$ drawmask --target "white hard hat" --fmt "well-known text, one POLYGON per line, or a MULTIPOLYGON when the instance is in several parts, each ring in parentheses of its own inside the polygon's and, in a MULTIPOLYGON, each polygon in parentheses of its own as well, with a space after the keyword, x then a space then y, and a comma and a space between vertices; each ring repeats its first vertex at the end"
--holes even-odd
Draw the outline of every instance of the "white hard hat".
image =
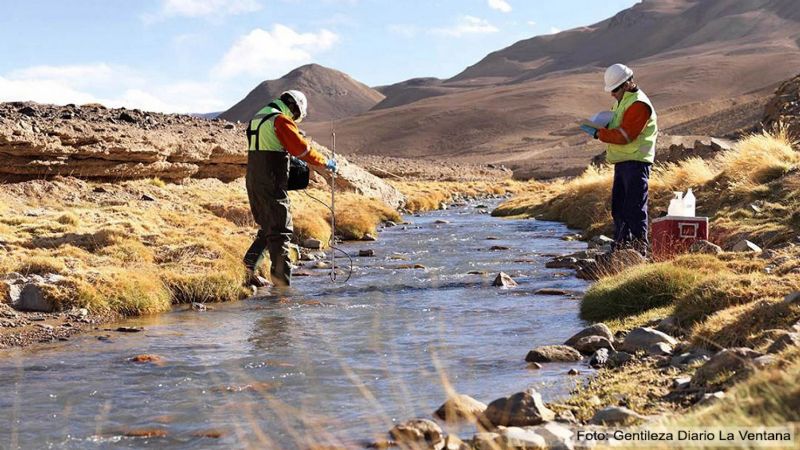
POLYGON ((617 88, 633 76, 633 71, 625 65, 617 63, 607 68, 604 75, 605 87, 605 92, 610 92, 617 88))
POLYGON ((307 108, 308 104, 306 96, 301 92, 297 90, 291 90, 284 92, 281 96, 288 94, 294 99, 300 111, 300 117, 294 120, 297 122, 301 122, 307 115, 307 108))

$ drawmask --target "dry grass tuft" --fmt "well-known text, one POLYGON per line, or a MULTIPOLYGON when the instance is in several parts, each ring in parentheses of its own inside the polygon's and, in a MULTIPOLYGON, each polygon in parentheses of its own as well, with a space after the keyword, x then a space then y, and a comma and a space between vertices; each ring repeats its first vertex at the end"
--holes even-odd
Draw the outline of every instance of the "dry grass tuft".
POLYGON ((594 284, 586 293, 581 305, 581 318, 592 321, 601 321, 635 316, 652 309, 670 306, 694 288, 704 277, 717 272, 723 266, 722 262, 712 256, 700 255, 692 255, 670 262, 642 265, 630 268, 617 275, 606 277, 594 284))
POLYGON ((20 273, 24 275, 37 274, 35 275, 56 274, 60 274, 66 271, 66 266, 62 260, 50 256, 32 255, 20 260, 11 271, 20 273))
POLYGON ((68 212, 63 214, 56 219, 57 222, 63 225, 69 225, 77 227, 80 223, 80 220, 77 215, 72 212, 68 212))

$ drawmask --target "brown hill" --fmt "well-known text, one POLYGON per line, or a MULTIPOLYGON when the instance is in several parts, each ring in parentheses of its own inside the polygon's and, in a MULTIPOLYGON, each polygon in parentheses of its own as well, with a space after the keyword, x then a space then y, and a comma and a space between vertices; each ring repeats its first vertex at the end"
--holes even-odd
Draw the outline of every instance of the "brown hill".
POLYGON ((307 95, 309 102, 309 111, 307 120, 321 122, 353 116, 367 111, 384 98, 381 93, 353 79, 345 73, 316 64, 309 64, 295 69, 279 79, 262 82, 243 99, 228 110, 219 115, 220 118, 231 121, 248 121, 260 109, 283 92, 292 89, 300 90, 307 95))
MULTIPOLYGON (((690 134, 723 130, 721 134, 741 127, 743 122, 759 117, 762 104, 780 82, 795 74, 800 63, 800 15, 791 0, 754 0, 740 3, 726 0, 648 0, 594 25, 522 41, 492 54, 455 77, 432 86, 440 95, 419 99, 421 87, 411 85, 382 88, 388 98, 381 103, 399 105, 373 111, 337 122, 337 141, 339 151, 417 158, 445 158, 471 162, 504 163, 520 175, 552 176, 579 172, 603 147, 578 132, 573 121, 611 106, 612 98, 602 90, 602 70, 608 64, 621 61, 633 66, 639 83, 655 103, 663 130, 690 134)), ((329 129, 309 123, 308 129, 324 141, 329 129)))

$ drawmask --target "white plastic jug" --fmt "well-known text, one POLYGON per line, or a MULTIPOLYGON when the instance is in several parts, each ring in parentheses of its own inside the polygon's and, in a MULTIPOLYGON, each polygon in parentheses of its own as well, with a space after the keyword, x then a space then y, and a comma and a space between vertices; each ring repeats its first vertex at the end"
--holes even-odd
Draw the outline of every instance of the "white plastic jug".
POLYGON ((682 204, 683 210, 682 215, 686 217, 695 217, 696 209, 696 200, 691 188, 689 188, 685 196, 683 196, 683 206, 682 204))
POLYGON ((683 198, 683 192, 672 192, 675 194, 675 198, 671 199, 670 204, 668 210, 668 216, 683 216, 684 205, 683 198))

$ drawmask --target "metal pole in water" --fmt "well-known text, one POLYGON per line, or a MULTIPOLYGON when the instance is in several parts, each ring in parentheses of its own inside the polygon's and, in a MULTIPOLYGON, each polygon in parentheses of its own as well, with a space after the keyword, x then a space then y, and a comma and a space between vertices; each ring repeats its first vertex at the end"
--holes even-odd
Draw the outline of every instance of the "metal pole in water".
MULTIPOLYGON (((334 249, 335 241, 335 188, 336 170, 331 171, 331 237, 329 245, 331 246, 331 270, 330 277, 332 281, 336 281, 335 254, 335 247, 334 249)), ((336 148, 336 136, 333 122, 331 122, 332 144, 332 158, 335 162, 336 148)))

